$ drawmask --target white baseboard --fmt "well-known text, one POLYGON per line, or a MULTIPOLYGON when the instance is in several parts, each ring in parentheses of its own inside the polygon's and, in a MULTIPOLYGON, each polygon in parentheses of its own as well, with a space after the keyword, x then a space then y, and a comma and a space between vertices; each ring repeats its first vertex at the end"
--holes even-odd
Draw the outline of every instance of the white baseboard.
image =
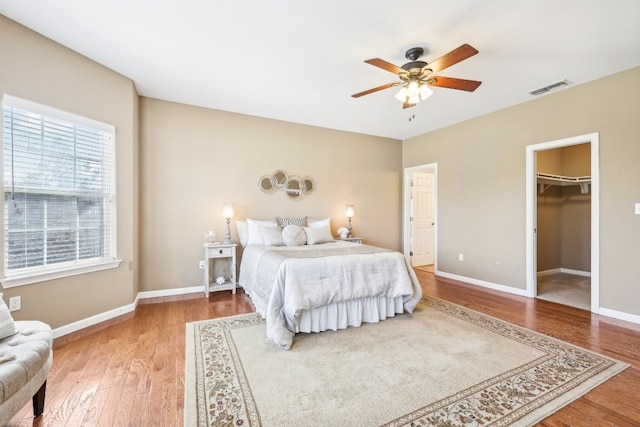
POLYGON ((551 269, 537 272, 537 277, 543 277, 547 276, 561 273, 561 269, 559 268, 555 268, 557 269, 551 269))
MULTIPOLYGON (((135 311, 139 301, 143 299, 187 294, 200 292, 204 292, 203 286, 187 287, 153 291, 144 291, 138 293, 134 302, 121 307, 80 320, 54 329, 53 333, 54 339, 63 336, 131 312, 135 311)), ((467 277, 448 273, 436 270, 435 274, 439 276, 499 291, 503 292, 527 297, 525 290, 467 277)), ((599 308, 599 314, 601 315, 638 324, 640 324, 640 316, 614 310, 603 308, 599 308)))
MULTIPOLYGON (((439 276, 491 289, 522 296, 529 297, 524 290, 519 289, 484 281, 448 273, 438 271, 434 273, 439 276)), ((599 308, 598 313, 597 314, 602 316, 609 317, 633 323, 640 324, 640 315, 636 315, 606 308, 599 308)))
POLYGON ((137 307, 139 301, 144 299, 167 296, 171 296, 187 294, 199 292, 204 292, 203 286, 196 286, 192 287, 178 288, 153 291, 144 291, 138 293, 133 303, 102 313, 53 329, 53 335, 54 339, 80 330, 134 311, 137 307))
POLYGON ((137 299, 144 299, 160 297, 180 295, 193 293, 202 292, 204 297, 204 290, 203 286, 192 286, 194 287, 178 288, 171 289, 152 291, 144 291, 138 293, 137 299))
POLYGON ((526 291, 527 290, 514 288, 509 286, 484 281, 476 279, 444 272, 440 271, 434 273, 439 276, 483 287, 503 292, 508 293, 514 294, 522 296, 527 296, 526 291))
POLYGON ((600 315, 609 317, 633 323, 640 324, 640 316, 628 313, 610 309, 604 308, 600 308, 598 314, 600 315))
POLYGON ((572 270, 572 269, 561 268, 560 271, 561 273, 565 273, 575 275, 586 277, 591 277, 591 272, 589 271, 572 270))
POLYGON ((57 328, 53 329, 53 337, 57 338, 68 334, 111 319, 134 311, 137 306, 137 298, 134 303, 128 304, 124 306, 86 318, 57 328))
POLYGON ((553 269, 547 270, 537 272, 537 277, 542 277, 551 275, 555 274, 564 273, 570 274, 587 277, 591 277, 591 272, 587 271, 574 270, 570 269, 562 268, 553 269))

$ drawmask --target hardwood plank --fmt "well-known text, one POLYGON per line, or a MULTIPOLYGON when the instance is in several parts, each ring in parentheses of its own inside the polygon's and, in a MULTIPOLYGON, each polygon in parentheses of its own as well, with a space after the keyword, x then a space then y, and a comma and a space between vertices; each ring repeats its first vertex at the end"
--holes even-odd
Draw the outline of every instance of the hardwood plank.
POLYGON ((106 403, 109 392, 109 389, 98 389, 95 394, 89 405, 86 409, 85 416, 82 421, 80 425, 84 427, 89 427, 98 426, 100 417, 103 409, 106 403))
MULTIPOLYGON (((183 420, 185 341, 185 324, 189 322, 244 313, 253 311, 250 301, 241 288, 236 295, 226 292, 215 292, 206 300, 201 293, 144 300, 140 302, 135 312, 57 339, 54 344, 54 363, 47 382, 47 395, 44 416, 34 419, 30 402, 10 421, 9 426, 77 426, 149 425, 182 426, 183 420)), ((438 277, 423 271, 416 272, 425 293, 554 337, 631 364, 629 368, 541 422, 541 426, 609 425, 622 426, 640 425, 640 325, 595 315, 589 312, 546 301, 516 296, 438 277)))

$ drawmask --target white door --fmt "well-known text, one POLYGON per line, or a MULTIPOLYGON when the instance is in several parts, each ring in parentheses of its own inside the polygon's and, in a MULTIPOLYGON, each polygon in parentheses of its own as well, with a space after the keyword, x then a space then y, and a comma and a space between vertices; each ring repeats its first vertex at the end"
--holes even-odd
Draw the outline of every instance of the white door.
POLYGON ((411 200, 411 250, 412 254, 411 261, 412 266, 430 265, 434 263, 434 228, 435 224, 434 205, 434 180, 435 176, 433 173, 417 172, 411 172, 410 194, 411 200))

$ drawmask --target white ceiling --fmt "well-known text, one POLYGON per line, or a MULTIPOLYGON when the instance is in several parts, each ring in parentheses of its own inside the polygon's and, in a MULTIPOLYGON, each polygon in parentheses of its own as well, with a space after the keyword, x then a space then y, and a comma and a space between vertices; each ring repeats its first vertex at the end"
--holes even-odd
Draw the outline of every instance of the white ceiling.
POLYGON ((0 13, 132 79, 141 95, 165 100, 298 123, 399 139, 404 139, 532 99, 529 91, 565 79, 576 85, 640 65, 640 0, 537 0, 525 2, 510 0, 400 0, 392 1, 316 0, 227 1, 205 0, 0 0, 0 13), (399 66, 407 62, 403 52, 417 45, 427 50, 422 59, 429 63, 466 42, 479 50, 479 54, 442 71, 439 75, 483 81, 482 85, 473 93, 435 87, 433 97, 406 111, 394 97, 396 89, 389 89, 355 99, 352 94, 397 80, 396 76, 362 61, 378 57, 399 66))

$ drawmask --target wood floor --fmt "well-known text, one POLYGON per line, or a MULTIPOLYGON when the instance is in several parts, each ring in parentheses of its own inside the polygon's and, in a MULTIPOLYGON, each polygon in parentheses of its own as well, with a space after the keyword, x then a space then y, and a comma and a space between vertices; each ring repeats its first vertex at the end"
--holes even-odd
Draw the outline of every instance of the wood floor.
MULTIPOLYGON (((253 311, 247 296, 240 290, 236 296, 226 292, 213 293, 208 302, 201 294, 141 301, 135 313, 57 339, 54 345, 54 363, 48 378, 45 411, 42 417, 33 419, 30 402, 7 425, 21 426, 181 426, 183 418, 185 323, 253 311)), ((545 301, 509 295, 445 279, 436 279, 432 273, 416 271, 426 295, 435 296, 612 357, 633 365, 623 372, 545 420, 539 425, 548 426, 640 426, 640 326, 592 314, 586 311, 545 301)))

